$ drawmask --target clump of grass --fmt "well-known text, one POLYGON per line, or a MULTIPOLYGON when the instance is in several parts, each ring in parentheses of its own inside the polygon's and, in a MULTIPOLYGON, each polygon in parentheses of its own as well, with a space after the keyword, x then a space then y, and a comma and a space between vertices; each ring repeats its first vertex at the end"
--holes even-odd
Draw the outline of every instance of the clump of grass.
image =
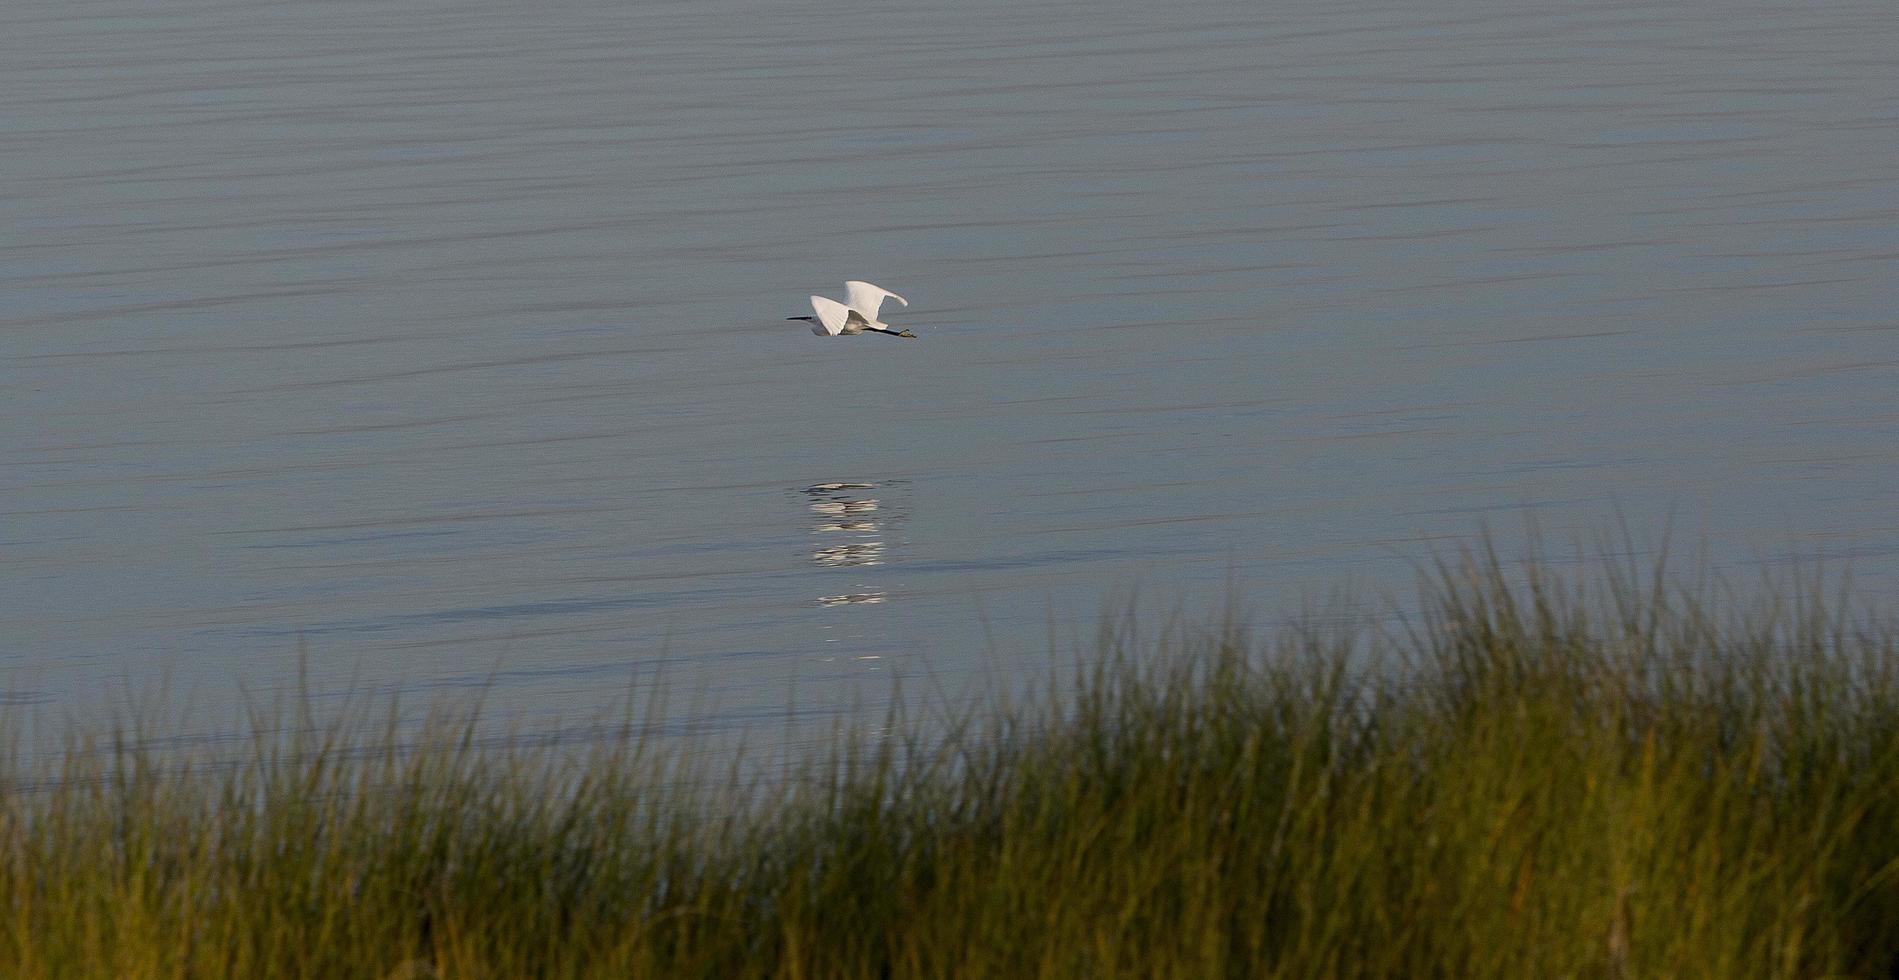
POLYGON ((1893 975, 1899 959, 1899 630, 1799 589, 1705 603, 1621 573, 1557 580, 1480 555, 1442 567, 1421 614, 1403 628, 1288 628, 1256 640, 1231 624, 1143 641, 1128 622, 1108 627, 1065 694, 924 725, 893 716, 887 738, 846 740, 792 777, 748 784, 635 729, 583 756, 475 740, 473 725, 434 724, 420 740, 346 723, 291 737, 259 736, 247 760, 182 766, 127 739, 68 750, 50 779, 10 778, 0 792, 0 975, 117 977, 1364 976, 1792 977, 1893 975))

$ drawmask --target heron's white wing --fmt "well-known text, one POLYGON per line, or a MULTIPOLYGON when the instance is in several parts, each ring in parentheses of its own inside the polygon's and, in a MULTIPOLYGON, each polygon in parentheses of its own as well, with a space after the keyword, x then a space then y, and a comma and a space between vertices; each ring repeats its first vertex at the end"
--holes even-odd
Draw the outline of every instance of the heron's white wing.
POLYGON ((907 307, 907 300, 897 294, 870 283, 862 281, 847 281, 845 285, 847 292, 847 300, 850 307, 861 312, 867 320, 873 321, 877 320, 878 312, 885 297, 892 298, 907 307))
POLYGON ((851 311, 846 305, 825 297, 814 295, 809 298, 817 318, 817 326, 821 327, 823 332, 831 336, 835 336, 843 332, 848 321, 848 316, 851 311))

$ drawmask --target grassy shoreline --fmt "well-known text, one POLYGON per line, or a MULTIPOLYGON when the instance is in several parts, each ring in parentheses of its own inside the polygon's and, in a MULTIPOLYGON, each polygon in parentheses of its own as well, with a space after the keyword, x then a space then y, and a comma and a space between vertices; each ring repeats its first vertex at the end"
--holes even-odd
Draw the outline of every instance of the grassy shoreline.
POLYGON ((1892 975, 1899 967, 1899 629, 1798 590, 1707 603, 1616 570, 1556 579, 1479 556, 1443 567, 1420 616, 1404 629, 1288 628, 1259 639, 1230 624, 1143 641, 1127 623, 1106 629, 1067 693, 927 727, 893 716, 882 739, 848 739, 782 784, 722 785, 720 760, 693 759, 634 731, 582 758, 476 742, 471 727, 446 721, 406 748, 372 726, 342 724, 288 740, 260 735, 247 762, 174 768, 132 742, 70 749, 52 776, 10 773, 0 794, 0 975, 132 977, 1355 976, 1799 977, 1892 975))

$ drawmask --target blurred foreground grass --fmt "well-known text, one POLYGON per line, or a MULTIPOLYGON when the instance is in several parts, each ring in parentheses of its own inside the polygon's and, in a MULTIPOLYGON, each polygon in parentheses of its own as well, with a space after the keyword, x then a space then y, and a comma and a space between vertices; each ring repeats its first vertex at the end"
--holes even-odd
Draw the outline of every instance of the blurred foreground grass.
POLYGON ((0 974, 9 977, 828 977, 955 976, 1798 977, 1895 975, 1899 953, 1899 629, 1798 588, 1708 601, 1613 567, 1556 580, 1479 555, 1442 566, 1419 615, 1405 626, 1293 626, 1256 639, 1231 624, 1143 638, 1129 621, 1109 625, 1064 694, 921 725, 896 716, 885 737, 848 739, 791 778, 748 783, 637 728, 585 755, 475 741, 472 726, 443 722, 400 746, 377 726, 338 724, 299 736, 258 735, 247 759, 179 761, 126 736, 71 748, 49 773, 12 772, 0 797, 0 974))

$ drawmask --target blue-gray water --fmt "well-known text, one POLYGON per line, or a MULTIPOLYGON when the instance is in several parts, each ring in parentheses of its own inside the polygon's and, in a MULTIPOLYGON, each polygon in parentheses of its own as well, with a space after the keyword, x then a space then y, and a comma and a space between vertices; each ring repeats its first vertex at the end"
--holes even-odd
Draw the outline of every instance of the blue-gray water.
POLYGON ((8 699, 86 713, 106 694, 166 683, 207 709, 278 688, 305 662, 319 692, 493 683, 492 698, 533 717, 577 716, 619 697, 636 671, 663 664, 732 726, 859 697, 879 671, 941 679, 1041 667, 1050 634, 1081 628, 1126 589, 1208 605, 1234 584, 1268 611, 1342 582, 1402 589, 1431 541, 1535 518, 1555 539, 1624 522, 1646 535, 1667 525, 1730 572, 1798 556, 1843 558, 1877 592, 1899 576, 1899 11, 1888 1, 1747 4, 1708 2, 897 3, 569 0, 548 3, 24 0, 0 9, 0 664, 8 699), (785 318, 852 277, 907 295, 891 319, 923 337, 818 339, 785 318))

